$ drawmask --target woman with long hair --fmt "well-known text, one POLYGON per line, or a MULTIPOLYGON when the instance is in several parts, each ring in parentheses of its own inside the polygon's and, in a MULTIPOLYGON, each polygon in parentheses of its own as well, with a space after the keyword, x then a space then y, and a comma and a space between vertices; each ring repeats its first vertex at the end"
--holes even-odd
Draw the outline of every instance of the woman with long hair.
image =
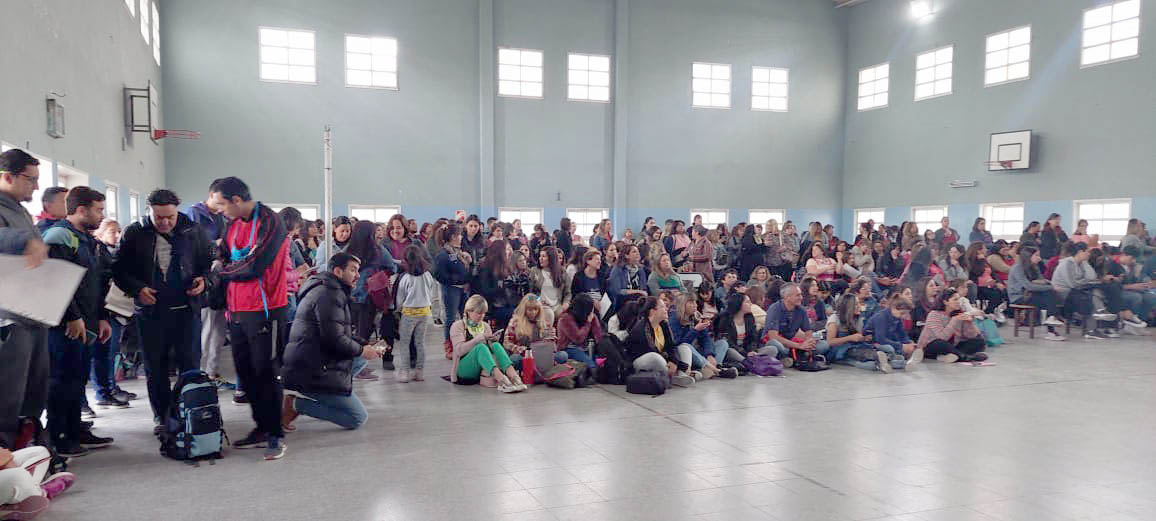
POLYGON ((691 244, 691 240, 686 231, 685 222, 678 220, 672 222, 670 235, 663 239, 663 244, 667 253, 671 256, 672 263, 676 269, 681 267, 685 263, 689 261, 689 256, 691 244))
POLYGON ((544 246, 537 255, 537 263, 530 271, 531 290, 540 295, 542 304, 551 311, 552 316, 558 316, 563 308, 569 303, 570 297, 571 277, 568 276, 558 260, 558 250, 552 246, 544 246))
POLYGON ((623 245, 619 263, 611 269, 607 283, 607 289, 615 309, 619 308, 626 298, 632 295, 638 295, 643 296, 647 295, 649 272, 641 263, 641 251, 637 245, 623 245))
POLYGON ((761 332, 758 328, 752 310, 753 303, 746 295, 736 292, 732 292, 725 299, 723 310, 714 322, 714 338, 721 340, 726 340, 728 344, 727 359, 731 361, 740 361, 753 354, 760 354, 775 357, 783 361, 785 367, 790 367, 794 364, 786 348, 780 349, 776 346, 764 346, 761 337, 761 332))
POLYGON ((470 266, 473 262, 472 256, 461 248, 463 238, 461 226, 454 222, 449 222, 441 230, 438 240, 442 245, 434 259, 434 277, 442 286, 442 300, 445 316, 443 323, 445 327, 446 354, 448 359, 451 353, 450 346, 451 327, 460 315, 466 295, 466 285, 470 282, 471 276, 470 266))
POLYGON ((1005 318, 999 309, 1002 304, 1006 303, 1008 298, 1005 284, 994 276, 993 270, 987 261, 987 249, 983 242, 973 242, 967 249, 963 257, 969 278, 976 287, 977 302, 987 302, 984 311, 995 320, 1002 323, 1005 318))
POLYGON ((648 276, 647 285, 648 291, 651 296, 657 296, 664 291, 682 291, 682 285, 681 279, 675 271, 669 255, 665 253, 661 253, 658 261, 648 276))
MULTIPOLYGON (((587 293, 576 293, 569 308, 558 318, 557 337, 556 341, 558 353, 565 352, 568 359, 583 362, 589 369, 594 369, 598 366, 587 351, 587 343, 592 340, 596 345, 602 338, 603 332, 594 302, 587 293)), ((597 251, 590 251, 590 255, 598 255, 597 251)))
POLYGON ((740 244, 739 259, 740 280, 748 280, 756 267, 764 263, 767 249, 762 240, 762 237, 758 235, 755 226, 752 225, 745 227, 740 244))
POLYGON ((554 315, 549 309, 543 305, 539 296, 535 294, 526 294, 515 309, 506 329, 505 334, 504 346, 516 366, 533 343, 541 341, 554 339, 553 323, 554 315))
POLYGON ((572 231, 572 221, 567 217, 562 217, 559 223, 559 229, 554 232, 554 244, 566 257, 570 257, 573 244, 572 231))
POLYGON ((512 262, 512 251, 508 243, 504 240, 498 240, 489 245, 485 257, 479 267, 476 278, 474 292, 485 297, 490 308, 489 317, 495 320, 498 329, 504 329, 509 320, 518 301, 519 297, 512 286, 510 278, 515 274, 512 262))
POLYGON ((645 263, 648 269, 652 271, 657 267, 658 261, 661 255, 665 253, 665 248, 662 241, 662 230, 656 226, 646 229, 644 240, 645 251, 644 256, 645 263))
POLYGON ((489 306, 481 295, 473 295, 466 302, 464 308, 464 316, 451 325, 451 359, 455 361, 451 373, 451 381, 458 383, 465 381, 481 381, 481 377, 489 377, 493 379, 499 392, 512 393, 524 391, 528 388, 521 380, 519 373, 504 348, 499 342, 499 338, 484 319, 489 306))
POLYGON ((349 217, 343 216, 334 217, 331 227, 332 231, 332 241, 333 247, 331 252, 327 250, 325 241, 320 241, 316 253, 316 263, 318 267, 318 272, 323 272, 328 271, 326 266, 330 257, 334 254, 345 250, 351 237, 353 225, 349 217))
POLYGON ((989 247, 994 243, 992 234, 986 228, 986 220, 982 217, 977 217, 974 222, 973 227, 969 235, 969 243, 982 243, 985 247, 989 247))
POLYGON ((1065 325, 1058 315, 1059 298, 1050 281, 1046 280, 1039 269, 1039 265, 1042 260, 1038 250, 1032 246, 1020 246, 1018 259, 1011 269, 1007 284, 1009 300, 1014 304, 1026 304, 1034 306, 1039 310, 1046 311, 1047 316, 1041 323, 1049 328, 1044 340, 1062 341, 1067 339, 1056 332, 1055 327, 1065 325))
POLYGON ((906 365, 906 361, 902 353, 897 354, 891 345, 874 343, 872 335, 865 333, 864 323, 865 317, 857 295, 849 291, 840 298, 833 313, 826 322, 827 341, 831 348, 830 353, 832 361, 863 369, 880 371, 888 374, 894 369, 903 369, 906 365))
MULTIPOLYGON (((376 225, 369 221, 359 221, 353 228, 345 251, 361 260, 359 275, 350 294, 350 305, 354 321, 354 335, 364 339, 370 339, 373 335, 378 310, 369 299, 368 282, 369 278, 384 270, 397 273, 398 267, 396 261, 385 248, 375 241, 376 225)), ((387 369, 392 369, 393 356, 391 352, 382 357, 387 369)), ((386 328, 380 328, 383 340, 392 341, 386 328)), ((372 372, 362 371, 362 377, 372 377, 372 372)))
POLYGON ((477 216, 471 215, 467 220, 465 224, 461 249, 470 254, 473 260, 474 264, 470 267, 472 272, 481 263, 486 253, 487 242, 486 241, 486 235, 483 231, 483 226, 480 220, 477 216))
POLYGON ((691 231, 691 245, 689 248, 688 257, 690 264, 690 271, 701 274, 705 280, 714 280, 714 271, 713 267, 714 249, 713 245, 707 237, 706 229, 700 225, 693 227, 691 231))
POLYGON ((1039 234, 1040 228, 1040 223, 1037 221, 1031 221, 1025 229, 1019 240, 1021 246, 1030 246, 1038 248, 1040 244, 1039 234))
POLYGON ((1068 241, 1068 236, 1063 230, 1061 224, 1061 216, 1057 213, 1051 213, 1046 220, 1040 233, 1040 246, 1041 256, 1045 259, 1051 259, 1059 254, 1060 245, 1068 241))
POLYGON ((740 362, 745 358, 736 350, 731 353, 728 341, 723 338, 714 338, 712 327, 713 319, 704 316, 699 312, 696 297, 690 293, 681 293, 675 299, 675 305, 670 311, 668 323, 674 337, 675 344, 689 344, 692 349, 692 369, 703 369, 709 376, 720 372, 719 364, 725 361, 740 362))
POLYGON ((611 311, 602 308, 601 299, 606 293, 606 286, 599 274, 602 264, 602 255, 597 249, 587 249, 580 260, 582 268, 573 275, 571 283, 571 306, 574 298, 581 294, 585 294, 591 299, 596 310, 600 313, 611 311))
POLYGON ((407 219, 401 214, 395 214, 390 218, 385 227, 387 235, 382 243, 390 252, 395 259, 404 258, 404 254, 405 250, 412 242, 407 225, 407 219))
POLYGON ((970 314, 962 312, 960 305, 961 295, 952 288, 946 288, 936 297, 932 309, 928 314, 917 342, 918 347, 924 349, 925 356, 935 359, 941 355, 944 363, 953 363, 959 361, 984 361, 988 358, 985 352, 986 344, 982 335, 973 322, 973 318, 970 314))
POLYGON ((903 251, 910 251, 916 243, 923 242, 923 240, 919 233, 918 225, 915 222, 909 221, 904 223, 902 230, 901 244, 903 251))
POLYGON ((691 357, 689 346, 678 346, 673 343, 673 336, 668 324, 669 315, 667 307, 663 300, 656 297, 647 297, 642 304, 637 317, 626 341, 628 358, 632 361, 633 369, 638 372, 649 371, 665 374, 675 386, 688 387, 696 382, 689 374, 691 357))

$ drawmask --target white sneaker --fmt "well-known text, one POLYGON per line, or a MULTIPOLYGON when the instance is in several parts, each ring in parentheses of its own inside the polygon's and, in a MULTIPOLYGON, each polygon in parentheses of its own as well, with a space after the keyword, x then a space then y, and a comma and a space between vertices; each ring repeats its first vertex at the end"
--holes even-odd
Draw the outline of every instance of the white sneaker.
POLYGON ((1134 316, 1130 319, 1121 319, 1126 325, 1131 326, 1137 328, 1144 328, 1149 327, 1147 323, 1134 316))
POLYGON ((909 358, 906 363, 906 367, 910 370, 911 366, 920 364, 924 358, 924 350, 920 348, 916 348, 911 354, 909 358))
POLYGON ((400 383, 409 383, 409 370, 407 369, 398 368, 395 373, 396 375, 396 381, 400 383))
POLYGON ((993 318, 997 323, 1002 324, 1006 322, 1007 318, 1001 310, 997 309, 993 314, 993 318))
POLYGON ((939 359, 942 363, 951 364, 955 363, 959 361, 959 356, 953 353, 948 353, 950 354, 945 355, 939 359))
POLYGON ((1064 326, 1065 324, 1054 316, 1048 316, 1042 323, 1043 325, 1058 326, 1064 326))
POLYGON ((1057 333, 1050 331, 1048 331, 1043 338, 1049 341, 1066 341, 1067 339, 1066 337, 1057 333))
POLYGON ((694 379, 695 382, 704 381, 704 376, 701 371, 696 370, 692 370, 689 374, 690 377, 694 379))
POLYGON ((680 373, 672 377, 672 384, 676 386, 683 387, 689 387, 693 385, 696 381, 692 377, 685 373, 680 373))
POLYGON ((1139 327, 1126 323, 1122 331, 1126 334, 1134 336, 1149 336, 1150 334, 1145 327, 1139 327))
POLYGON ((884 373, 891 373, 893 369, 887 354, 882 351, 875 351, 876 365, 876 369, 884 373))

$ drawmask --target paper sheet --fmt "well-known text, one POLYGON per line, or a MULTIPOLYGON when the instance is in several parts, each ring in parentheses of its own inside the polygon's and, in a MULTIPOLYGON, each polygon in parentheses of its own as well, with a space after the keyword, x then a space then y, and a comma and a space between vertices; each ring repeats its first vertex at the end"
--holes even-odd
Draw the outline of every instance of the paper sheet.
POLYGON ((83 267, 58 259, 48 259, 36 269, 27 269, 24 256, 0 255, 0 309, 51 326, 58 326, 86 271, 83 267))

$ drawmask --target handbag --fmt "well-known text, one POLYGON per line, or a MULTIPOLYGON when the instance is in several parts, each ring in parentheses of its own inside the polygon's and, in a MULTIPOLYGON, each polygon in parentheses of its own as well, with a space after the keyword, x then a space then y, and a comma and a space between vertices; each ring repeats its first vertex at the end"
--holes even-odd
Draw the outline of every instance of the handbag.
POLYGON ((669 380, 666 374, 653 371, 642 371, 630 375, 626 380, 626 392, 633 394, 651 395, 655 396, 664 394, 669 386, 669 380))

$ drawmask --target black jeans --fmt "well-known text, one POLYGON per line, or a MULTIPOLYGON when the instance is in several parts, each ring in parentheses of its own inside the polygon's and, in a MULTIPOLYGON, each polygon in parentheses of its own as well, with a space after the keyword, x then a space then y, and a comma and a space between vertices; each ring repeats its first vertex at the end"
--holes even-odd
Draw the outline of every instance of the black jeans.
POLYGON ((147 384, 150 404, 155 421, 162 422, 167 417, 172 400, 172 391, 169 384, 169 372, 175 364, 179 373, 199 368, 200 362, 199 342, 194 343, 193 339, 200 334, 200 317, 191 308, 171 309, 161 304, 139 309, 136 322, 140 336, 147 370, 147 384))
POLYGON ((86 352, 88 348, 83 342, 66 338, 64 325, 50 330, 48 334, 48 350, 51 358, 47 410, 47 427, 54 444, 62 442, 76 442, 82 430, 81 421, 81 407, 85 398, 85 385, 87 377, 86 352))
POLYGON ((1024 295, 1026 296, 1013 304, 1031 305, 1036 306, 1038 309, 1045 310, 1049 316, 1055 316, 1058 308, 1058 297, 1052 289, 1044 292, 1037 292, 1033 291, 1024 295))
POLYGON ((986 350, 986 342, 981 338, 972 338, 954 344, 944 340, 937 340, 933 341, 924 348, 925 355, 933 359, 940 355, 954 354, 962 359, 966 359, 967 355, 971 355, 986 350))
POLYGON ((47 338, 48 330, 42 327, 13 324, 0 328, 0 439, 12 443, 19 428, 21 416, 38 420, 46 406, 49 394, 50 360, 47 338))
POLYGON ((281 335, 286 314, 286 308, 269 309, 268 318, 264 311, 232 313, 229 325, 229 337, 234 361, 239 378, 245 382, 245 390, 249 397, 252 414, 258 432, 277 437, 283 436, 281 425, 282 387, 277 380, 278 369, 275 360, 278 345, 282 342, 281 335))
POLYGON ((982 301, 986 300, 988 305, 984 308, 986 313, 993 313, 998 306, 1007 300, 1007 295, 1006 291, 995 288, 983 287, 978 287, 977 292, 978 300, 982 301))
POLYGON ((1092 289, 1072 289, 1068 294, 1064 301, 1064 311, 1066 316, 1070 317, 1074 314, 1078 314, 1085 318, 1089 318, 1093 311, 1092 289))

